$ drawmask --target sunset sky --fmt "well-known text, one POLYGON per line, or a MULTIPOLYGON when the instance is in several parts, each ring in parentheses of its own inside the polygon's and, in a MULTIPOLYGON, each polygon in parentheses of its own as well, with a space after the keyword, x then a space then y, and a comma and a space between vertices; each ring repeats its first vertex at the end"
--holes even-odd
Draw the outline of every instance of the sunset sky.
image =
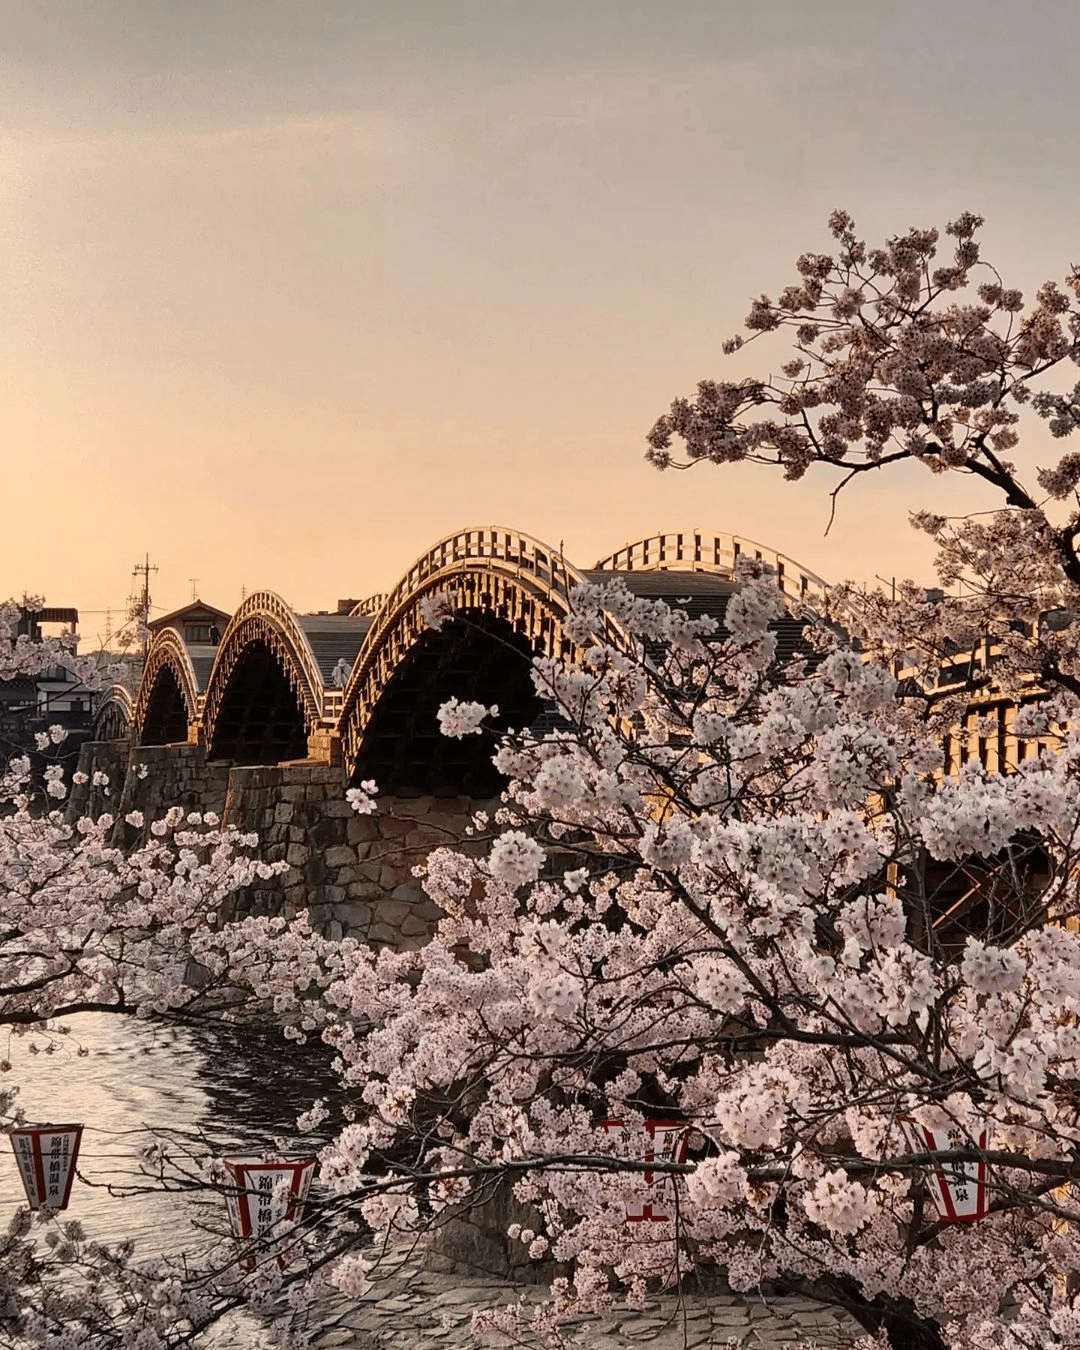
MULTIPOLYGON (((3 521, 0 593, 37 592, 84 610, 83 638, 102 633, 106 606, 123 607, 133 563, 150 551, 157 613, 187 601, 193 576, 204 599, 232 610, 242 589, 273 588, 302 609, 388 588, 426 546, 461 525, 504 524, 538 535, 584 565, 638 535, 686 525, 739 533, 781 550, 827 578, 930 574, 930 554, 906 524, 907 508, 937 501, 941 483, 925 474, 855 485, 826 539, 829 479, 821 472, 794 486, 751 466, 659 475, 642 461, 645 433, 675 395, 741 367, 719 353, 757 293, 787 284, 798 252, 828 249, 827 213, 842 204, 871 239, 974 210, 987 216, 983 253, 1025 292, 1079 260, 1080 5, 1004 0, 435 0, 0 0, 3 521)), ((1049 438, 1036 423, 1020 458, 1027 465, 1050 459, 1049 438)), ((780 364, 777 347, 751 349, 769 367, 780 364)), ((987 500, 955 490, 948 505, 987 500)))

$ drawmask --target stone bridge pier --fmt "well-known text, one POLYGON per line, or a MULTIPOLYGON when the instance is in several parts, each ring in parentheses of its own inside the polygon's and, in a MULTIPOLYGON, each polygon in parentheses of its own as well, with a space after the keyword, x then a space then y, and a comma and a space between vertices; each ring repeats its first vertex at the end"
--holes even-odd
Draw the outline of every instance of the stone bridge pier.
POLYGON ((132 747, 127 737, 121 739, 84 742, 80 749, 77 771, 77 780, 72 786, 65 809, 65 818, 68 823, 73 823, 85 815, 96 820, 106 813, 115 815, 126 776, 128 762, 132 747))
POLYGON ((223 813, 226 802, 230 765, 226 762, 209 762, 202 747, 190 744, 140 745, 118 740, 85 743, 80 752, 79 769, 89 781, 74 785, 65 814, 69 823, 86 814, 96 819, 106 813, 114 816, 113 843, 128 848, 145 837, 150 822, 162 816, 171 806, 180 806, 189 811, 223 813), (146 821, 141 829, 129 825, 124 817, 138 810, 146 821))
POLYGON ((329 937, 350 936, 400 950, 412 949, 428 941, 442 913, 427 896, 412 870, 433 848, 462 840, 474 812, 485 804, 462 798, 380 798, 379 812, 359 817, 345 799, 341 771, 317 765, 297 764, 232 770, 224 820, 261 838, 260 856, 270 862, 285 861, 288 870, 238 895, 234 913, 292 916, 306 908, 313 926, 329 937))
POLYGON ((129 849, 147 838, 150 823, 176 804, 191 812, 214 812, 227 824, 259 837, 258 856, 268 862, 286 862, 288 870, 236 895, 229 915, 279 915, 290 919, 306 908, 313 926, 331 938, 346 935, 405 951, 426 942, 441 915, 411 871, 434 847, 461 841, 475 811, 491 804, 460 797, 381 798, 377 815, 358 816, 345 798, 346 782, 341 766, 302 762, 270 766, 238 766, 209 759, 197 745, 141 746, 119 740, 85 743, 78 764, 87 781, 74 786, 65 815, 70 824, 83 816, 113 815, 112 843, 129 849), (123 818, 136 810, 144 816, 142 828, 131 827, 123 818), (105 775, 109 782, 94 783, 95 775, 105 775))

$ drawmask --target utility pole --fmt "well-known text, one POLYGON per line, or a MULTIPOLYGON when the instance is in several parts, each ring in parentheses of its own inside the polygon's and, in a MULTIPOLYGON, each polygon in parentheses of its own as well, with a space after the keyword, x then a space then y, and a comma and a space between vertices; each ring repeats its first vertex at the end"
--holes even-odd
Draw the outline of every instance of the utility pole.
POLYGON ((133 569, 133 578, 142 575, 142 584, 141 593, 136 593, 134 605, 139 614, 142 631, 143 661, 145 662, 148 650, 149 636, 148 628, 150 613, 150 596, 149 579, 151 572, 157 573, 158 567, 149 563, 149 556, 147 552, 142 564, 137 563, 133 569))

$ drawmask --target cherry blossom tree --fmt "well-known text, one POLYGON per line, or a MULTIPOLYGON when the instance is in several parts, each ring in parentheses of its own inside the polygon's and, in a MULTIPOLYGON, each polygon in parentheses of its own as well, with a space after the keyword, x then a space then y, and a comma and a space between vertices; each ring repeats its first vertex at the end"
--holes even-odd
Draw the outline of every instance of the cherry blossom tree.
MULTIPOLYGON (((282 868, 258 860, 258 839, 223 824, 216 815, 171 808, 157 821, 132 811, 123 822, 139 843, 125 849, 117 846, 112 815, 66 823, 62 811, 67 793, 62 764, 48 752, 62 753, 64 731, 55 726, 37 738, 45 769, 32 776, 28 757, 13 757, 0 772, 0 1026, 5 1038, 26 1037, 32 1051, 48 1054, 77 1037, 64 1020, 85 1013, 192 1021, 249 1016, 278 1019, 300 1037, 323 1021, 317 991, 342 972, 346 949, 318 937, 305 921, 258 917, 225 922, 226 903, 238 890, 282 868)), ((282 1280, 275 1263, 246 1276, 230 1243, 223 1243, 203 1261, 144 1260, 129 1243, 106 1247, 76 1221, 64 1222, 51 1212, 20 1209, 0 1243, 0 1344, 156 1347, 184 1343, 235 1307, 266 1303, 282 1280)), ((171 1147, 149 1140, 138 1173, 122 1188, 134 1193, 153 1187, 224 1192, 225 1186, 191 1155, 197 1140, 171 1147)), ((102 677, 90 663, 79 663, 69 643, 9 638, 18 610, 0 605, 0 674, 5 679, 64 664, 89 684, 102 677)), ((0 1126, 6 1131, 27 1123, 8 1054, 0 1054, 0 1126)))
POLYGON ((1043 467, 1018 465, 1021 419, 1044 420, 1053 439, 1068 437, 1080 424, 1080 383, 1073 383, 1080 347, 1080 269, 1073 267, 1062 285, 1048 280, 1030 305, 979 254, 982 218, 967 211, 945 227, 955 245, 951 262, 934 266, 941 237, 937 229, 912 229, 873 249, 857 236, 851 215, 839 209, 828 220, 836 251, 804 254, 796 262, 797 278, 774 300, 764 293, 753 302, 742 333, 723 343, 728 355, 776 334, 794 339, 778 379, 702 380, 693 398, 678 398, 649 432, 647 456, 659 469, 745 461, 779 469, 792 481, 818 466, 834 475, 833 508, 851 480, 914 462, 936 475, 952 472, 972 478, 981 498, 970 514, 953 520, 931 509, 915 513, 911 524, 937 541, 937 572, 945 588, 962 581, 966 604, 933 607, 909 584, 896 607, 880 595, 860 599, 873 613, 844 616, 886 662, 899 653, 933 671, 958 650, 992 636, 1003 659, 995 675, 999 682, 1011 671, 1080 693, 1068 629, 1080 586, 1080 453, 1065 453, 1043 467), (1059 615, 1061 626, 1043 624, 1034 650, 1021 631, 1049 613, 1059 615), (1064 369, 1068 390, 1049 387, 1064 369), (677 459, 672 446, 681 441, 686 458, 677 459))
MULTIPOLYGON (((555 1335, 562 1320, 713 1272, 741 1290, 799 1290, 849 1309, 868 1331, 864 1346, 1025 1350, 1080 1342, 1080 1203, 1080 942, 1076 859, 1080 782, 1074 618, 1080 611, 1076 456, 1065 455, 1027 481, 1011 460, 1023 414, 1065 436, 1079 420, 1080 395, 1046 387, 1080 351, 1080 317, 1065 291, 1047 284, 1030 307, 979 261, 976 216, 953 221, 954 262, 935 268, 936 232, 917 230, 870 250, 836 212, 837 256, 804 255, 795 287, 754 303, 747 325, 752 342, 794 331, 796 351, 775 381, 705 382, 656 424, 649 454, 663 468, 681 440, 689 462, 761 461, 797 478, 817 463, 849 479, 915 459, 934 472, 968 473, 997 496, 997 511, 952 521, 928 511, 914 522, 938 540, 942 583, 964 577, 966 596, 933 601, 912 585, 890 598, 838 586, 826 614, 805 611, 802 650, 781 662, 774 630, 785 603, 772 578, 746 574, 718 626, 610 587, 582 587, 567 627, 581 660, 535 663, 536 691, 560 712, 561 729, 542 740, 514 733, 493 751, 510 787, 494 819, 478 816, 464 847, 433 851, 419 874, 447 917, 421 952, 316 943, 301 925, 221 926, 217 902, 257 864, 216 822, 169 816, 141 854, 112 851, 106 833, 26 810, 16 781, 2 885, 13 911, 6 978, 16 1026, 116 996, 156 1014, 220 995, 268 998, 297 1035, 319 1032, 337 1051, 353 1114, 322 1153, 320 1181, 335 1205, 356 1210, 377 1239, 334 1263, 333 1280, 346 1294, 364 1289, 389 1241, 419 1239, 508 1186, 523 1210, 507 1236, 538 1262, 560 1263, 548 1302, 491 1315, 488 1325, 555 1335), (989 771, 975 753, 956 771, 942 744, 960 713, 1013 701, 1011 733, 1026 750, 989 771), (183 945, 209 973, 206 991, 186 985, 177 955, 183 945), (986 1213, 970 1222, 951 1221, 981 1185, 986 1213), (938 678, 972 652, 959 678, 938 678)), ((147 1346, 190 1336, 200 1287, 153 1270, 142 1295, 125 1273, 131 1306, 163 1308, 147 1346)), ((7 1297, 24 1300, 42 1258, 21 1229, 10 1235, 7 1297)), ((440 718, 445 735, 482 735, 491 710, 453 701, 440 718)), ((134 1344, 132 1326, 112 1328, 98 1309, 99 1345, 134 1344)), ((38 1345, 59 1332, 19 1309, 38 1345)), ((349 793, 357 811, 375 809, 372 784, 349 793)), ((435 625, 453 606, 430 604, 435 625)))
MULTIPOLYGON (((343 1016, 326 1030, 366 1111, 323 1155, 323 1181, 343 1194, 365 1195, 365 1168, 396 1149, 396 1165, 361 1205, 371 1227, 388 1236, 416 1233, 507 1184, 531 1215, 510 1230, 535 1259, 572 1263, 532 1326, 553 1333, 562 1318, 721 1269, 736 1290, 799 1290, 849 1309, 868 1331, 865 1346, 1027 1350, 1080 1343, 1080 1210, 1072 1186, 1080 1175, 1080 947, 1076 859, 1080 806, 1075 615, 1080 612, 1080 457, 1067 454, 1025 486, 1010 454, 1025 409, 1063 436, 1080 422, 1080 392, 1050 393, 1038 383, 1080 356, 1080 312, 1062 289, 1047 283, 1031 307, 979 261, 976 216, 953 221, 954 262, 935 268, 936 231, 914 231, 869 250, 840 211, 830 220, 839 256, 803 255, 796 285, 752 304, 750 340, 793 328, 796 348, 779 381, 701 382, 694 400, 678 400, 650 434, 650 458, 666 468, 680 439, 690 462, 762 461, 795 478, 821 463, 845 481, 907 461, 976 477, 998 494, 998 510, 955 521, 927 512, 913 522, 937 539, 942 584, 964 577, 966 597, 930 599, 910 584, 895 599, 837 587, 827 615, 804 612, 804 650, 781 665, 773 629, 785 604, 772 578, 745 576, 719 627, 610 587, 580 589, 568 631, 584 656, 574 665, 539 659, 535 687, 561 714, 563 729, 541 740, 511 734, 495 756, 511 783, 496 819, 477 818, 472 850, 436 850, 418 872, 447 917, 421 952, 361 951, 326 998, 343 1016), (1024 701, 1012 728, 1021 750, 990 773, 976 754, 947 774, 942 739, 962 711, 1024 701), (652 1121, 683 1141, 665 1156, 646 1156, 652 1121), (975 648, 982 655, 941 688, 940 669, 975 648), (982 1176, 986 1213, 971 1222, 949 1221, 972 1205, 982 1176)), ((482 734, 483 709, 454 703, 441 716, 447 735, 482 734)), ((344 1288, 371 1278, 370 1256, 353 1255, 338 1270, 344 1288)), ((517 1332, 527 1314, 516 1308, 486 1321, 517 1332)))

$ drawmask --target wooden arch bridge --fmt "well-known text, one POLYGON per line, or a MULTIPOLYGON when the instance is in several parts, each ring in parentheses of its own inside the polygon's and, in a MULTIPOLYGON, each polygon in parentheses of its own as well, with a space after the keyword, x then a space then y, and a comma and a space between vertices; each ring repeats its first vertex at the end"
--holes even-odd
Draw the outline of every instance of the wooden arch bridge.
MULTIPOLYGON (((519 531, 480 527, 447 535, 419 557, 389 593, 375 595, 338 614, 301 614, 269 590, 251 594, 235 613, 216 644, 191 643, 177 627, 161 627, 152 638, 136 696, 119 687, 109 692, 98 713, 95 738, 147 746, 183 743, 202 747, 209 759, 241 765, 270 765, 297 762, 341 764, 347 776, 375 778, 385 790, 487 796, 496 791, 489 746, 439 737, 435 712, 451 696, 498 704, 504 725, 531 725, 542 715, 529 674, 530 658, 537 653, 574 659, 575 650, 564 629, 574 586, 619 576, 633 592, 722 618, 742 558, 764 563, 791 602, 815 605, 827 594, 823 580, 783 555, 737 536, 694 530, 655 535, 629 544, 586 568, 577 568, 549 546, 519 531), (437 631, 425 623, 424 602, 440 595, 451 616, 437 631)), ((798 634, 796 619, 783 626, 798 634)))

